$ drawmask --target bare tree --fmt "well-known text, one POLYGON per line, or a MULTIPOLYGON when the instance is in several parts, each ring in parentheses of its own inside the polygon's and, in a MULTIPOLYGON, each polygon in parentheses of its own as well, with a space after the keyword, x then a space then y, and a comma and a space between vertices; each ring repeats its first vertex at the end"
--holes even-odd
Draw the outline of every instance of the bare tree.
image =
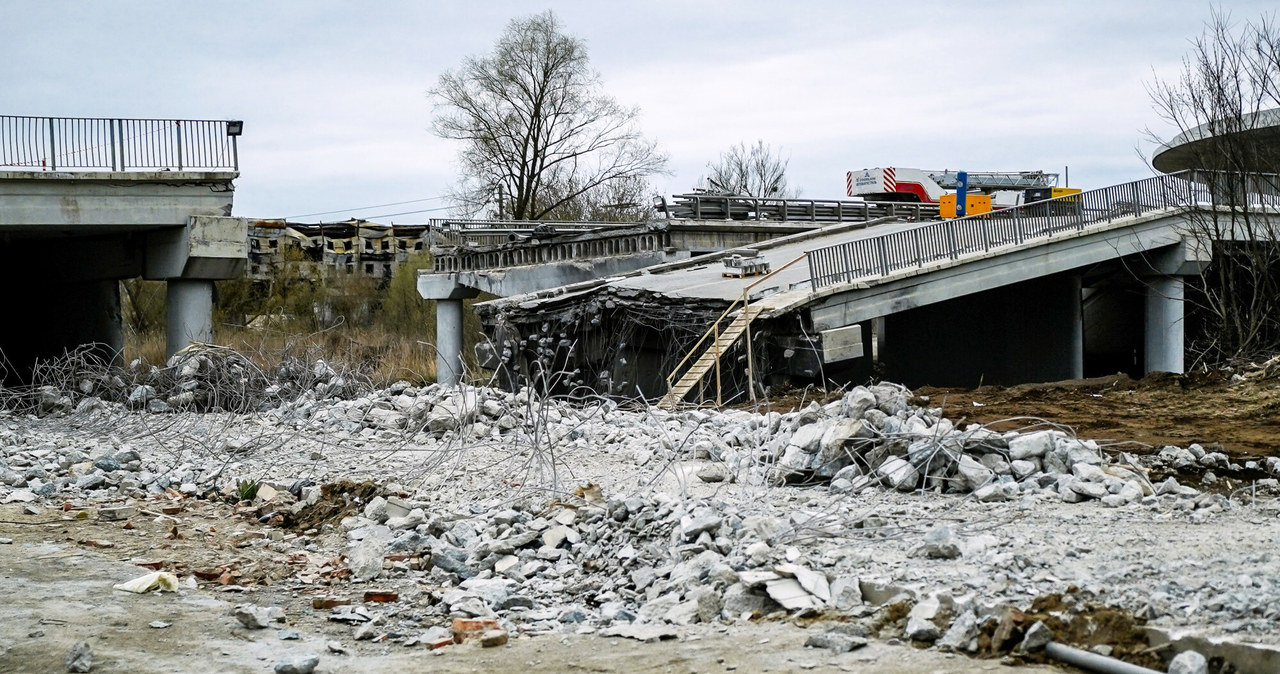
POLYGON ((783 198, 797 197, 799 192, 788 187, 786 175, 789 159, 781 156, 780 152, 758 140, 756 144, 749 147, 741 142, 720 155, 718 160, 707 164, 708 174, 703 181, 706 187, 715 190, 743 196, 783 198))
MULTIPOLYGON (((546 219, 568 221, 626 222, 643 222, 655 218, 653 202, 654 189, 647 179, 639 176, 630 176, 611 181, 591 190, 584 192, 577 198, 566 201, 547 213, 546 219)), ((549 200, 558 200, 557 195, 560 191, 573 192, 576 186, 551 185, 549 189, 549 200)))
POLYGON ((1213 251, 1213 260, 1188 289, 1188 318, 1192 323, 1190 353, 1194 362, 1218 362, 1257 357, 1280 349, 1280 225, 1253 206, 1262 194, 1277 195, 1276 174, 1280 167, 1275 138, 1263 143, 1253 131, 1276 122, 1280 115, 1270 111, 1280 105, 1280 32, 1273 20, 1266 17, 1236 28, 1228 15, 1217 11, 1193 43, 1176 80, 1156 80, 1147 87, 1156 112, 1179 133, 1170 141, 1148 130, 1147 135, 1156 143, 1180 146, 1182 164, 1198 169, 1193 178, 1206 186, 1218 208, 1188 210, 1189 232, 1203 248, 1213 251))
POLYGON ((462 176, 453 196, 462 210, 476 213, 497 202, 499 217, 521 220, 543 219, 587 195, 620 182, 665 171, 667 157, 637 129, 638 107, 625 107, 603 92, 599 74, 591 68, 585 42, 564 33, 554 13, 548 12, 511 20, 489 55, 467 57, 456 71, 445 72, 430 93, 436 101, 433 131, 441 137, 463 142, 460 158, 462 176))

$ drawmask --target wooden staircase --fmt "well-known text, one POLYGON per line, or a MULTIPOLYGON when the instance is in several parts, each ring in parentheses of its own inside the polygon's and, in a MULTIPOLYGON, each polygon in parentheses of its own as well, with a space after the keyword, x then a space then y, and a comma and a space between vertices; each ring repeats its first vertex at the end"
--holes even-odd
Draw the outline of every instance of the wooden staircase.
POLYGON ((746 305, 723 331, 717 334, 701 355, 671 387, 665 396, 659 401, 658 407, 667 410, 675 409, 689 392, 694 389, 711 370, 716 367, 719 360, 747 329, 750 323, 765 309, 761 306, 746 305))

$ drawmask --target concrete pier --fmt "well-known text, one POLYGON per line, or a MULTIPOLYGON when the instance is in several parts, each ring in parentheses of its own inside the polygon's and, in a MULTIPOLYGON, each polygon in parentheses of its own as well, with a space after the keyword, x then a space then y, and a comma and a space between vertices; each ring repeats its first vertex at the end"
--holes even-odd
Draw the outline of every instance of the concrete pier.
POLYGON ((1160 371, 1179 373, 1184 373, 1184 278, 1180 276, 1160 276, 1147 279, 1147 288, 1145 301, 1144 356, 1144 373, 1160 371))
POLYGON ((193 342, 211 342, 213 337, 213 327, 212 314, 214 283, 210 280, 197 280, 174 278, 166 281, 166 359, 193 342))
POLYGON ((454 386, 459 382, 463 369, 462 353, 463 339, 463 301, 459 299, 441 299, 436 301, 436 320, 437 382, 447 386, 454 386))

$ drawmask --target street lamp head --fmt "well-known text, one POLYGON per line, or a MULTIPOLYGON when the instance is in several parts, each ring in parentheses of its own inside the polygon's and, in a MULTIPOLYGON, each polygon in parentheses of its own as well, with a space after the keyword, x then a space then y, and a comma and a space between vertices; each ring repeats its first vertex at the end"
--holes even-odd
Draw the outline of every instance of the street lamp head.
POLYGON ((228 136, 235 137, 242 135, 243 129, 243 120, 233 120, 231 121, 227 121, 226 132, 228 136))

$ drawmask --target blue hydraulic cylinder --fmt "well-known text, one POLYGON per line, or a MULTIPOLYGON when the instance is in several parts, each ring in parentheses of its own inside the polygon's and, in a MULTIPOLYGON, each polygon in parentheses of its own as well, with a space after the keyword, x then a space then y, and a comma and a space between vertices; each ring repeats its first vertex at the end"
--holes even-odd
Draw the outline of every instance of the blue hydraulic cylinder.
POLYGON ((956 181, 956 217, 964 217, 967 213, 967 182, 968 176, 966 171, 958 171, 956 181))

